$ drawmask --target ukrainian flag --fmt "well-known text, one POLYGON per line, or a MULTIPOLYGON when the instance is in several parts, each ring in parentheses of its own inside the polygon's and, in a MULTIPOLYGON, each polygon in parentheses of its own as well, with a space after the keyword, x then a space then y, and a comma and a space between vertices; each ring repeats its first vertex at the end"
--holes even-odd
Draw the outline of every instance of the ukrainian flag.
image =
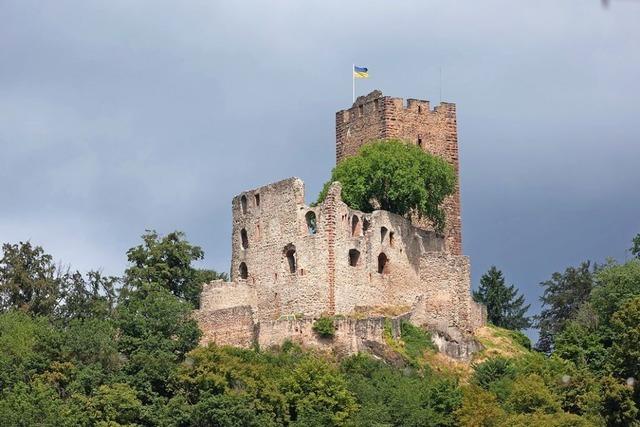
POLYGON ((368 78, 368 69, 369 68, 356 66, 354 64, 353 74, 355 78, 368 78))

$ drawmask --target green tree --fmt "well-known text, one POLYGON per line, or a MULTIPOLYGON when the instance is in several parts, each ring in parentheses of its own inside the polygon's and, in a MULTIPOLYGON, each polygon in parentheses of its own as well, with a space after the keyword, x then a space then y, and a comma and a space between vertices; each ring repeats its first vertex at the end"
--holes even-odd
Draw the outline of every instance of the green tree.
POLYGON ((22 427, 40 426, 53 427, 69 427, 81 425, 87 425, 87 420, 83 413, 61 399, 56 390, 44 383, 38 381, 31 383, 19 383, 13 388, 4 392, 0 398, 0 419, 3 426, 22 427))
POLYGON ((330 181, 326 183, 319 196, 318 203, 324 201, 331 183, 337 181, 342 184, 342 200, 352 208, 367 212, 377 209, 382 209, 401 215, 417 215, 431 220, 438 231, 442 231, 445 223, 445 215, 440 206, 445 197, 454 192, 456 179, 453 168, 440 158, 426 153, 415 145, 399 140, 390 139, 377 141, 364 145, 356 156, 349 157, 341 162, 333 169, 330 181))
POLYGON ((569 267, 563 273, 557 272, 553 273, 550 280, 540 283, 545 288, 541 299, 542 309, 540 313, 535 319, 536 325, 540 331, 539 340, 536 347, 542 351, 549 353, 553 348, 554 338, 563 328, 566 322, 575 317, 581 306, 587 301, 594 286, 594 274, 589 262, 584 262, 578 267, 569 267))
POLYGON ((142 237, 144 243, 131 249, 127 253, 128 260, 132 264, 125 272, 125 283, 129 286, 140 286, 144 284, 155 284, 168 290, 174 295, 190 302, 194 307, 198 309, 201 289, 204 282, 220 278, 226 278, 226 274, 219 274, 211 270, 200 270, 192 266, 193 262, 203 259, 204 253, 200 247, 192 245, 185 239, 184 233, 178 231, 172 232, 163 237, 159 236, 157 232, 148 230, 142 237))
POLYGON ((60 276, 51 256, 45 253, 42 247, 33 245, 29 242, 21 242, 17 244, 2 244, 3 256, 0 260, 0 310, 5 311, 13 309, 18 309, 32 314, 49 316, 53 313, 59 298, 61 282, 60 276))
POLYGON ((558 398, 545 384, 542 378, 534 373, 530 375, 519 377, 514 383, 510 394, 506 402, 506 405, 512 413, 532 413, 537 412, 549 414, 554 413, 561 412, 561 407, 558 398))
POLYGON ((590 301, 598 315, 599 321, 599 330, 602 335, 606 345, 610 345, 611 335, 611 319, 614 313, 620 309, 626 302, 640 295, 640 260, 635 259, 622 264, 613 264, 599 270, 596 275, 597 285, 593 290, 590 301))
POLYGON ((636 403, 633 398, 633 390, 625 384, 611 376, 603 378, 602 382, 603 406, 603 415, 606 421, 607 426, 634 426, 638 425, 636 421, 639 411, 636 403))
POLYGON ((86 278, 79 271, 74 272, 67 272, 61 277, 60 303, 56 311, 56 317, 66 323, 74 319, 107 319, 112 316, 117 298, 117 289, 120 278, 109 276, 103 276, 101 272, 97 271, 91 271, 86 274, 86 278))
POLYGON ((462 427, 497 427, 502 426, 506 416, 506 412, 499 404, 495 395, 477 386, 469 386, 464 389, 462 405, 456 412, 457 419, 462 427))
POLYGON ((479 290, 473 292, 473 296, 476 301, 486 305, 487 311, 488 321, 497 326, 514 330, 521 330, 531 326, 530 318, 525 315, 531 305, 525 305, 524 295, 518 295, 518 291, 515 285, 506 285, 502 272, 493 266, 481 277, 479 290))
POLYGON ((191 316, 191 305, 175 296, 166 289, 157 285, 144 283, 139 287, 122 293, 118 307, 116 323, 119 329, 118 347, 120 352, 127 358, 123 368, 124 372, 128 377, 128 381, 142 394, 146 396, 146 404, 156 396, 171 397, 173 385, 176 379, 178 364, 183 361, 186 353, 197 346, 200 336, 200 331, 195 321, 191 316))
POLYGON ((613 343, 611 349, 611 353, 616 373, 624 378, 630 377, 635 378, 640 378, 640 297, 636 297, 627 301, 612 317, 611 323, 613 343))
POLYGON ((566 360, 570 360, 578 366, 588 368, 594 372, 602 374, 607 371, 608 357, 608 352, 604 345, 600 336, 597 332, 586 327, 576 321, 569 321, 561 332, 556 335, 554 341, 554 354, 566 360))
POLYGON ((635 257, 640 259, 640 233, 633 238, 632 242, 632 246, 630 249, 630 251, 635 257))
POLYGON ((357 409, 356 401, 352 393, 348 390, 347 385, 343 378, 324 361, 319 358, 310 358, 302 361, 285 379, 283 383, 289 405, 289 412, 294 425, 300 426, 317 425, 338 426, 344 424, 357 409))
POLYGON ((57 355, 57 347, 60 341, 60 335, 44 317, 34 317, 20 311, 11 311, 0 315, 0 391, 23 381, 29 381, 37 374, 44 372, 57 355))

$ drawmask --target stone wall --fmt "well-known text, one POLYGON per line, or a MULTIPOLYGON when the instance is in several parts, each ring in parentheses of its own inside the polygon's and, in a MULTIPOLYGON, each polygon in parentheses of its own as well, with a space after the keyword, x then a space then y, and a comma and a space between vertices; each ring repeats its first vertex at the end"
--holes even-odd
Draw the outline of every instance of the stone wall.
POLYGON ((286 339, 309 348, 314 348, 324 350, 330 350, 340 355, 348 355, 370 350, 376 344, 381 346, 385 345, 385 324, 388 323, 392 338, 400 337, 400 324, 403 319, 407 319, 410 315, 406 314, 390 318, 386 318, 382 316, 370 317, 364 319, 346 318, 336 318, 334 322, 335 328, 335 334, 333 338, 322 338, 313 331, 314 319, 309 318, 299 319, 285 319, 260 323, 259 329, 259 344, 262 349, 282 344, 286 339))
MULTIPOLYGON (((397 138, 409 141, 422 147, 425 151, 443 158, 452 165, 458 178, 455 193, 446 199, 443 206, 447 216, 445 231, 446 248, 448 252, 458 255, 462 254, 461 218, 459 176, 459 163, 456 110, 455 104, 443 103, 431 110, 429 101, 408 99, 405 106, 404 99, 385 96, 379 91, 375 91, 364 97, 359 97, 350 109, 336 112, 336 161, 339 162, 346 157, 356 155, 361 146, 373 140, 384 138, 397 138)), ((426 221, 418 221, 416 225, 430 230, 434 228, 426 221)))
MULTIPOLYGON (((356 313, 396 313, 410 310, 412 321, 460 341, 462 336, 468 336, 484 322, 482 309, 471 300, 469 258, 445 251, 444 239, 432 231, 416 227, 404 217, 384 211, 365 213, 351 209, 342 200, 340 183, 332 183, 325 201, 318 206, 310 207, 304 204, 304 183, 295 177, 285 180, 242 193, 233 199, 232 266, 232 283, 212 282, 203 288, 199 318, 205 334, 203 342, 214 341, 223 344, 248 344, 256 339, 261 346, 282 342, 282 337, 308 339, 318 345, 304 322, 285 319, 311 319, 334 314, 350 316, 356 313), (228 323, 230 327, 223 331, 215 331, 228 323)), ((339 338, 331 344, 356 349, 355 341, 339 338)), ((345 337, 354 331, 355 326, 347 322, 341 327, 345 337)))
POLYGON ((253 311, 251 306, 244 305, 228 308, 212 310, 199 309, 193 313, 203 334, 200 343, 205 345, 211 342, 223 345, 229 345, 248 348, 256 341, 255 324, 253 320, 253 311))

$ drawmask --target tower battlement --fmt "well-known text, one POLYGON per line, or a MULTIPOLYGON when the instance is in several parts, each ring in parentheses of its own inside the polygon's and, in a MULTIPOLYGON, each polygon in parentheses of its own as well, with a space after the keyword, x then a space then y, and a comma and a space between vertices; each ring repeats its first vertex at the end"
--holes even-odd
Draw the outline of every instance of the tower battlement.
MULTIPOLYGON (((442 158, 448 162, 454 169, 457 179, 455 192, 443 202, 443 206, 447 216, 447 221, 444 233, 447 251, 454 254, 462 254, 461 215, 459 185, 459 164, 456 104, 442 102, 432 109, 429 100, 407 99, 383 96, 382 92, 376 90, 365 96, 359 96, 349 109, 341 110, 336 113, 336 162, 338 163, 345 158, 356 154, 363 145, 374 140, 390 138, 403 139, 421 147, 424 151, 442 158)), ((425 221, 414 223, 424 229, 433 230, 432 225, 425 221)))

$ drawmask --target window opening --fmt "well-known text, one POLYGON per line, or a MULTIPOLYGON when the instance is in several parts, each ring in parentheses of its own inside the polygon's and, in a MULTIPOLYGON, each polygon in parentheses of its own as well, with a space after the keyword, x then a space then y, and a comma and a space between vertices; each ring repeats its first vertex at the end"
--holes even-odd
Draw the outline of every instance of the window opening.
POLYGON ((357 249, 351 249, 348 254, 349 256, 349 265, 355 268, 358 264, 360 253, 357 249))
POLYGON ((246 214, 247 212, 247 199, 245 195, 244 194, 241 198, 241 209, 243 214, 246 214))
POLYGON ((249 246, 247 233, 246 229, 243 228, 241 231, 241 241, 242 249, 247 249, 249 246))
POLYGON ((246 280, 248 277, 248 269, 246 263, 242 262, 241 264, 240 262, 239 268, 240 278, 244 280, 246 280))
POLYGON ((388 259, 386 255, 387 254, 381 253, 378 257, 378 273, 382 274, 386 274, 388 271, 388 259))
POLYGON ((309 236, 310 235, 316 234, 317 230, 316 214, 312 211, 310 211, 305 215, 308 232, 309 236))

